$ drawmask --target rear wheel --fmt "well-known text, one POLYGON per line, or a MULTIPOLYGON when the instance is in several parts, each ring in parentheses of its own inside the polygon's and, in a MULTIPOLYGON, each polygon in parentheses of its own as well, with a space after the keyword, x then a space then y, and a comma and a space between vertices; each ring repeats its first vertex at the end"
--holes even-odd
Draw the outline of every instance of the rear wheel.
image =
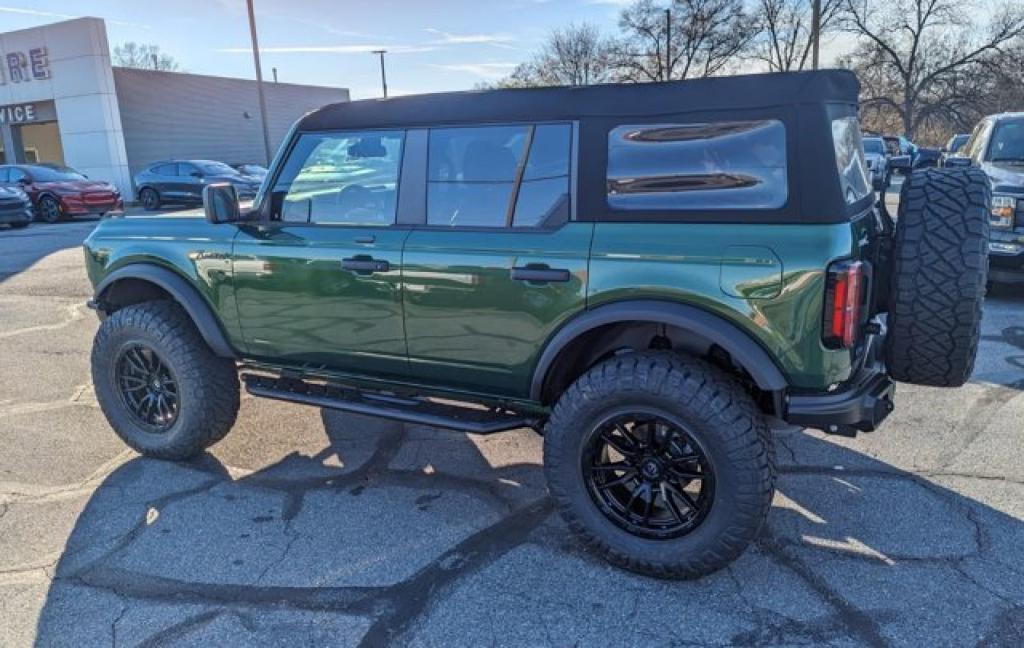
POLYGON ((887 366, 895 380, 930 386, 960 386, 969 379, 975 363, 988 268, 987 250, 989 234, 990 187, 985 174, 979 169, 942 168, 919 171, 909 175, 903 184, 893 246, 886 351, 887 366))
POLYGON ((232 360, 218 357, 208 347, 185 312, 174 302, 156 301, 129 306, 115 312, 104 321, 95 337, 91 359, 93 380, 99 404, 114 430, 130 447, 147 456, 165 459, 180 460, 195 456, 224 437, 233 425, 239 408, 240 391, 235 364, 232 360))
POLYGON ((667 352, 620 355, 593 368, 573 384, 559 400, 545 429, 544 462, 549 489, 563 518, 584 543, 611 562, 636 572, 659 577, 695 578, 720 569, 739 556, 757 534, 766 517, 772 500, 774 476, 772 443, 766 423, 747 393, 737 384, 706 363, 667 352))
POLYGON ((50 196, 44 196, 39 200, 37 214, 39 219, 47 223, 56 223, 64 218, 63 209, 58 200, 50 196))
POLYGON ((147 188, 142 189, 139 195, 140 200, 145 210, 152 211, 159 209, 161 202, 160 196, 156 190, 147 187, 147 188))

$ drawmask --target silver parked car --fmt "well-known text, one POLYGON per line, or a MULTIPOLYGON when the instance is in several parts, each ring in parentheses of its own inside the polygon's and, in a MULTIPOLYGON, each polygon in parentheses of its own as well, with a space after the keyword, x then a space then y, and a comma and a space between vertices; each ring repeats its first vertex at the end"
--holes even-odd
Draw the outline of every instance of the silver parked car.
POLYGON ((877 191, 886 191, 891 183, 892 171, 889 162, 884 141, 881 137, 863 137, 863 144, 866 161, 871 174, 872 184, 877 191))

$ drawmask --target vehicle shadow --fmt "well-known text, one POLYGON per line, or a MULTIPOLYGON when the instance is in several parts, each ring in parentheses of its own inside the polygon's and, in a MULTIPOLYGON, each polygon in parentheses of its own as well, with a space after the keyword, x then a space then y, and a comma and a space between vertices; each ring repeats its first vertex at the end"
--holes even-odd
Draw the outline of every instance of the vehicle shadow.
MULTIPOLYGON (((223 645, 332 643, 383 645, 408 641, 425 616, 472 579, 484 579, 483 592, 519 591, 539 608, 565 603, 565 580, 612 579, 624 600, 607 600, 608 607, 629 611, 638 591, 648 607, 706 605, 711 587, 717 605, 765 624, 774 644, 825 640, 823 625, 857 643, 883 644, 890 625, 928 623, 934 617, 958 620, 964 635, 943 635, 946 644, 986 634, 993 610, 980 614, 982 595, 1018 615, 1003 623, 1023 623, 1024 522, 981 501, 804 431, 778 432, 778 493, 763 536, 734 567, 696 582, 660 582, 610 568, 573 541, 553 510, 543 488, 538 440, 528 430, 482 438, 324 411, 321 416, 326 445, 308 456, 296 452, 250 473, 227 465, 211 454, 181 465, 136 457, 103 478, 79 516, 58 562, 37 627, 37 645, 89 645, 112 641, 150 645, 212 643, 223 645), (815 594, 831 614, 807 623, 767 621, 752 610, 743 584, 780 569, 815 594), (511 576, 489 577, 487 569, 511 551, 540 546, 548 557, 539 564, 517 561, 511 576), (972 609, 964 610, 953 593, 975 596, 972 609), (898 613, 901 598, 917 611, 905 619, 898 613), (554 568, 559 576, 529 578, 530 573, 554 568)), ((485 599, 459 611, 468 624, 487 623, 501 631, 503 614, 485 599)), ((723 625, 714 641, 754 645, 760 635, 741 635, 723 625)), ((773 589, 761 605, 774 608, 795 593, 773 589)), ((634 617, 595 618, 589 622, 618 624, 607 632, 620 632, 634 617)), ((569 597, 586 598, 587 592, 570 590, 569 597)))
POLYGON ((85 235, 86 228, 90 229, 100 219, 84 219, 80 221, 63 223, 47 224, 32 223, 29 227, 22 229, 11 229, 0 225, 0 284, 26 270, 42 259, 61 250, 80 246, 85 235))

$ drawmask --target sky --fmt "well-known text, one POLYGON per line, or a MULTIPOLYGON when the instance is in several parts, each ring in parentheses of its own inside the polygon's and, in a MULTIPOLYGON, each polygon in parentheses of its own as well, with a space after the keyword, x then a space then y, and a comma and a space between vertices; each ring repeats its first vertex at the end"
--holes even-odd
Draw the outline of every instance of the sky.
MULTIPOLYGON (((350 88, 352 99, 378 97, 381 93, 379 59, 371 51, 385 48, 389 93, 393 95, 464 89, 505 76, 534 52, 553 29, 573 23, 589 22, 608 34, 615 32, 618 15, 627 0, 254 0, 259 42, 265 79, 271 79, 271 68, 277 68, 279 81, 350 88)), ((177 60, 183 71, 254 79, 245 0, 0 0, 0 31, 28 28, 80 16, 104 18, 111 47, 129 41, 155 44, 177 60)))

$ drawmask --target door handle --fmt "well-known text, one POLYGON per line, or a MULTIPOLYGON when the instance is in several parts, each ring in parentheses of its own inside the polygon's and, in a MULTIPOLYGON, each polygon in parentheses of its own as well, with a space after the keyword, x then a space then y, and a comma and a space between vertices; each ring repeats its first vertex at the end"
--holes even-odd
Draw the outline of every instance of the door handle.
POLYGON ((366 236, 360 236, 355 238, 354 242, 358 244, 371 244, 375 242, 375 236, 371 235, 366 236))
POLYGON ((343 269, 352 271, 358 274, 371 274, 377 272, 387 272, 391 269, 389 262, 385 260, 378 260, 370 258, 347 258, 342 260, 341 265, 343 269))
POLYGON ((568 282, 572 276, 568 269, 553 269, 545 267, 528 267, 513 267, 511 270, 511 280, 533 282, 568 282))

